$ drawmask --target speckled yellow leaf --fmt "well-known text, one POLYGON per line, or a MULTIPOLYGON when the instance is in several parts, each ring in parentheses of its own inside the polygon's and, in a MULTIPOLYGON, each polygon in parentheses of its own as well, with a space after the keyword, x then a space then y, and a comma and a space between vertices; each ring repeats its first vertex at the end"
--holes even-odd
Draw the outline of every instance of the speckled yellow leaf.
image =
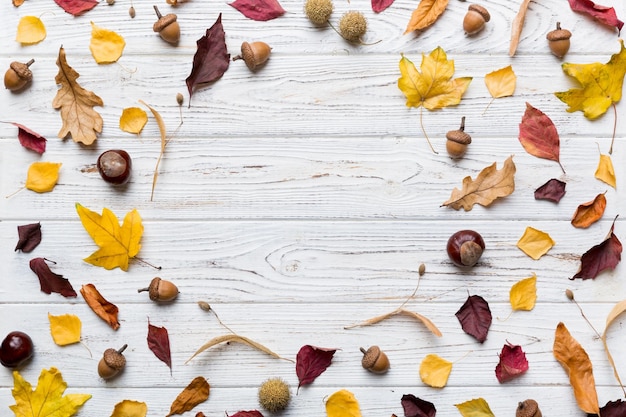
POLYGON ((499 98, 513 95, 516 87, 516 76, 511 65, 486 74, 485 81, 487 88, 493 98, 499 98))
POLYGON ((616 189, 616 180, 615 173, 611 158, 609 155, 601 154, 600 157, 597 169, 595 173, 595 177, 600 180, 606 183, 616 189))
POLYGON ((123 110, 119 123, 120 129, 126 132, 130 133, 139 134, 147 123, 148 119, 147 113, 143 109, 136 107, 130 107, 123 110))
POLYGON ((132 400, 123 400, 115 405, 113 412, 110 417, 146 417, 148 409, 146 403, 132 400))
POLYGON ((26 188, 39 193, 51 192, 57 183, 59 175, 59 171, 62 164, 60 163, 44 162, 35 162, 30 165, 28 170, 26 183, 25 186, 26 188))
POLYGON ((99 27, 92 22, 92 34, 89 48, 94 58, 98 64, 106 64, 116 62, 121 56, 125 46, 124 38, 115 32, 99 27))
POLYGON ((537 279, 535 274, 532 277, 526 278, 519 281, 512 286, 510 292, 510 302, 513 310, 520 310, 529 311, 533 309, 535 305, 537 297, 536 292, 536 283, 537 279))
POLYGON ((442 358, 435 354, 429 354, 421 361, 419 372, 422 382, 432 387, 438 388, 442 388, 446 385, 452 369, 453 363, 442 358))
POLYGON ((495 417, 488 404, 485 399, 481 398, 477 398, 455 405, 463 417, 495 417))
POLYGON ((48 313, 51 334, 54 341, 58 346, 63 346, 80 342, 82 323, 78 316, 71 314, 67 314, 55 316, 48 313))
POLYGON ((23 16, 20 20, 18 24, 16 37, 16 41, 26 45, 30 45, 38 43, 45 39, 46 35, 46 30, 42 21, 37 16, 23 16))
POLYGON ((540 230, 531 227, 527 227, 523 235, 517 243, 518 248, 532 258, 536 260, 540 259, 545 254, 554 246, 555 242, 550 236, 550 235, 540 230))
POLYGON ((360 417, 362 416, 358 402, 352 392, 342 389, 332 394, 325 403, 326 412, 328 417, 360 417))

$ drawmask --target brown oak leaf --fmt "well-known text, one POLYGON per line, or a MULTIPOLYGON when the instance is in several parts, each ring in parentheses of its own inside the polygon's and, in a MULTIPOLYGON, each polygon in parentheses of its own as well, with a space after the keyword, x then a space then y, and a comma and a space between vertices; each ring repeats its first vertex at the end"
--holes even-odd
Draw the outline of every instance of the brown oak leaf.
POLYGON ((114 330, 117 330, 120 326, 118 319, 118 307, 105 299, 93 284, 89 283, 81 287, 80 292, 83 297, 91 309, 114 330))

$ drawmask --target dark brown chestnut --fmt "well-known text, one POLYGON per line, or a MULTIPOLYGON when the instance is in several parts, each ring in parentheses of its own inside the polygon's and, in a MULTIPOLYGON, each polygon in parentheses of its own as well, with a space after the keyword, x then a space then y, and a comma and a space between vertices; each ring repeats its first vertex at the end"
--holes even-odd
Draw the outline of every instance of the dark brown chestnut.
POLYGON ((485 248, 485 244, 483 238, 478 232, 471 230, 462 230, 453 234, 449 239, 447 243, 447 253, 454 264, 461 267, 472 267, 477 263, 485 248))
POLYGON ((33 354, 33 343, 31 338, 26 333, 19 331, 12 331, 5 337, 0 346, 0 362, 4 367, 14 368, 18 367, 30 359, 33 354))
POLYGON ((132 168, 132 161, 129 154, 126 151, 117 149, 104 151, 98 158, 97 163, 97 168, 100 175, 105 181, 117 185, 125 184, 129 180, 132 168))

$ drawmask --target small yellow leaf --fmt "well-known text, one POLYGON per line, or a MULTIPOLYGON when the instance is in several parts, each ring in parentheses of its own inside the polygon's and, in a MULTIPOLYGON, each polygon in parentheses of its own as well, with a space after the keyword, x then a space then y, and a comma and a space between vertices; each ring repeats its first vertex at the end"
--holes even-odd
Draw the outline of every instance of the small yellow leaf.
POLYGON ((548 234, 532 227, 527 227, 523 235, 517 243, 518 248, 532 258, 536 260, 540 259, 545 254, 554 246, 555 242, 548 234))
POLYGON ((109 417, 145 417, 147 414, 147 407, 146 403, 137 401, 129 400, 123 400, 115 405, 112 415, 109 417))
POLYGON ((143 109, 136 107, 130 107, 123 110, 119 123, 120 129, 126 132, 130 133, 139 134, 147 123, 148 119, 147 113, 143 109))
POLYGON ((125 42, 124 38, 115 32, 97 26, 91 21, 92 29, 92 35, 90 45, 90 50, 94 58, 98 64, 106 64, 116 62, 121 56, 125 46, 125 42))
POLYGON ((352 392, 342 389, 332 394, 328 399, 325 404, 327 416, 330 417, 360 417, 362 416, 358 402, 352 392))
POLYGON ((609 155, 601 154, 600 157, 597 169, 594 177, 606 183, 616 189, 616 180, 615 173, 611 158, 609 155))
POLYGON ((537 298, 536 291, 536 275, 531 276, 533 277, 526 278, 519 281, 512 286, 510 292, 510 302, 513 310, 520 310, 529 311, 533 309, 537 298))
POLYGON ((48 317, 50 322, 50 328, 52 337, 55 343, 60 346, 63 346, 79 342, 81 335, 81 328, 82 324, 78 316, 71 314, 67 314, 55 316, 48 313, 48 317))
POLYGON ((483 398, 477 398, 455 405, 463 417, 495 417, 488 404, 483 398))
POLYGON ((44 24, 38 17, 32 16, 25 16, 20 19, 18 24, 16 37, 16 41, 24 45, 28 45, 37 44, 46 38, 46 30, 44 24))
POLYGON ((443 388, 447 383, 450 374, 452 370, 453 363, 442 358, 435 354, 429 354, 422 360, 419 372, 422 382, 432 387, 439 388, 443 388))
POLYGON ((30 165, 28 170, 26 183, 25 186, 26 188, 39 193, 43 193, 52 191, 57 183, 59 175, 59 171, 62 164, 60 163, 44 162, 35 162, 30 165))
POLYGON ((493 98, 499 98, 513 95, 516 87, 516 76, 511 65, 508 66, 487 74, 485 77, 485 83, 489 92, 493 98))

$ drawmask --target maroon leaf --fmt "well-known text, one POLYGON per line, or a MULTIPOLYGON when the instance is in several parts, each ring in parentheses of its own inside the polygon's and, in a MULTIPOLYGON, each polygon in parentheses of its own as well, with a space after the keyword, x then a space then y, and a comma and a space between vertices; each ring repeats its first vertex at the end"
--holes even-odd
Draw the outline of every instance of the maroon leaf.
POLYGON ((618 265, 621 260, 622 244, 613 232, 615 223, 615 220, 612 225, 608 237, 601 243, 594 246, 581 256, 581 265, 579 270, 571 279, 581 278, 582 279, 594 279, 603 271, 607 269, 613 269, 618 265))
POLYGON ((558 203, 562 198, 565 194, 566 183, 557 179, 550 179, 550 180, 536 190, 535 189, 534 195, 535 199, 540 200, 546 200, 558 203))
POLYGON ((232 415, 226 415, 229 417, 265 417, 259 411, 255 410, 250 410, 252 411, 240 411, 232 415))
POLYGON ((317 347, 309 345, 304 345, 299 351, 296 358, 296 371, 299 381, 298 388, 311 383, 330 366, 333 356, 337 349, 330 349, 317 347))
POLYGON ((277 0, 236 0, 229 4, 248 18, 258 21, 267 21, 281 16, 286 12, 282 7, 277 0))
POLYGON ((40 154, 44 154, 46 147, 46 143, 47 139, 35 132, 20 124, 16 123, 11 123, 18 128, 18 138, 22 146, 26 148, 34 151, 40 154))
POLYGON ((77 297, 77 295, 69 281, 62 276, 51 271, 46 262, 45 258, 35 258, 30 261, 30 267, 33 272, 35 272, 39 279, 41 291, 50 294, 53 292, 58 293, 65 297, 77 297))
POLYGON ((436 411, 434 404, 427 401, 421 399, 411 394, 406 394, 402 396, 401 403, 404 410, 405 417, 435 417, 436 411))
POLYGON ((78 16, 90 10, 95 7, 99 2, 95 0, 55 0, 55 3, 65 10, 68 13, 74 16, 78 16))
POLYGON ((375 13, 379 13, 383 11, 387 8, 392 4, 393 4, 394 0, 371 0, 371 5, 372 9, 375 13))
POLYGON ((556 161, 564 172, 566 172, 560 162, 560 139, 556 127, 550 118, 540 110, 526 102, 526 109, 519 127, 519 141, 527 152, 532 155, 541 158, 556 161))
POLYGON ((41 228, 41 223, 32 223, 34 224, 21 225, 17 226, 18 234, 18 242, 15 248, 15 251, 20 250, 25 253, 29 253, 37 247, 41 241, 42 237, 41 228))
POLYGON ((152 325, 148 320, 148 333, 147 340, 150 350, 154 353, 156 357, 162 361, 172 370, 170 347, 168 332, 165 327, 159 327, 152 325))
POLYGON ((503 348, 499 356, 500 360, 495 369, 495 373, 497 378, 500 383, 504 383, 521 375, 529 369, 529 365, 521 346, 508 343, 503 346, 503 348))
POLYGON ((215 81, 221 77, 229 67, 230 59, 230 54, 227 53, 227 49, 225 41, 225 34, 221 20, 221 13, 212 27, 206 30, 206 34, 197 40, 197 50, 194 56, 192 70, 186 81, 190 97, 192 96, 194 89, 200 85, 215 81))
POLYGON ((616 27, 620 32, 624 24, 624 22, 618 19, 614 8, 595 4, 592 0, 569 0, 570 7, 573 11, 585 13, 593 17, 604 24, 616 27))
MULTIPOLYGON (((616 401, 609 401, 605 406, 600 408, 600 412, 602 417, 622 417, 626 416, 626 403, 620 399, 616 401)), ((588 417, 597 417, 597 414, 587 414, 588 417)))
POLYGON ((461 324, 463 330, 468 334, 476 338, 481 344, 486 340, 488 331, 492 321, 492 317, 489 306, 486 300, 480 296, 476 295, 471 295, 467 299, 460 309, 455 314, 461 324))

